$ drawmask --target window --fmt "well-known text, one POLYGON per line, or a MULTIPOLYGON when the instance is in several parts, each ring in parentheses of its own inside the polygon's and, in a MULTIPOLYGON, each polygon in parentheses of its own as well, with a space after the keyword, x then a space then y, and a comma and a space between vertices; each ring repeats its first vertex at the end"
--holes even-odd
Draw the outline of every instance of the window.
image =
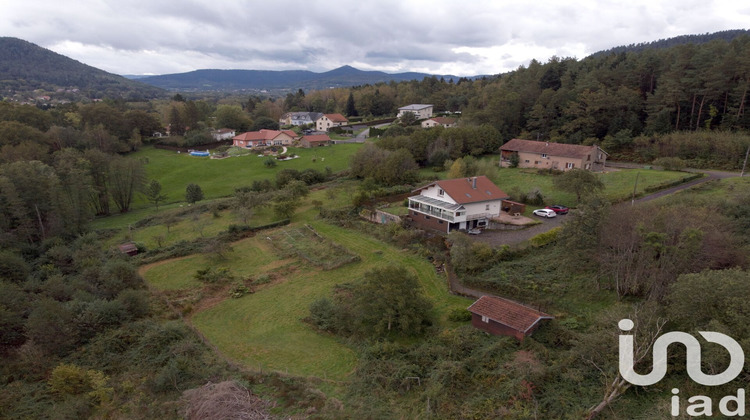
POLYGON ((490 204, 486 204, 485 210, 488 211, 490 210, 490 204))
POLYGON ((573 169, 574 167, 574 163, 570 162, 566 163, 566 168, 569 169, 573 169))
MULTIPOLYGON (((523 161, 526 163, 527 163, 531 162, 528 160, 523 161)), ((536 162, 535 161, 535 163, 536 163, 536 162)))
POLYGON ((438 196, 443 197, 444 195, 444 190, 440 188, 438 190, 438 196))
POLYGON ((587 161, 590 161, 591 159, 591 155, 587 155, 587 161))
POLYGON ((443 220, 439 220, 439 222, 438 220, 439 224, 443 224, 444 223, 443 220))
POLYGON ((482 316, 482 322, 488 323, 489 322, 489 318, 486 316, 482 316))
POLYGON ((544 153, 540 156, 543 158, 547 158, 547 154, 545 153, 544 153))

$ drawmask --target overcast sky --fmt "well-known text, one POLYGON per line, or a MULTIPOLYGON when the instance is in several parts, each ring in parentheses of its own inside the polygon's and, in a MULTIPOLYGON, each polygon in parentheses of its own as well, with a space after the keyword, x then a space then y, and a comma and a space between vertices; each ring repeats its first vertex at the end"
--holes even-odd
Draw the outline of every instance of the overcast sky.
POLYGON ((155 74, 178 73, 201 69, 309 70, 321 73, 347 64, 362 70, 379 70, 392 73, 408 71, 465 76, 499 73, 516 69, 534 59, 545 63, 552 56, 581 58, 603 49, 683 35, 750 28, 750 2, 743 0, 625 0, 621 1, 513 0, 342 1, 314 0, 130 0, 108 1, 82 0, 0 0, 0 35, 21 38, 92 66, 117 74, 155 74))

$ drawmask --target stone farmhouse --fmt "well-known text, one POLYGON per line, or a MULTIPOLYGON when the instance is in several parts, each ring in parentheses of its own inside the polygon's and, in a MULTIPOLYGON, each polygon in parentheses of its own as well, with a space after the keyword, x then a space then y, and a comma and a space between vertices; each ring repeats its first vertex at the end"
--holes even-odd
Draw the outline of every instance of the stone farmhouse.
POLYGON ((598 145, 588 146, 515 139, 511 139, 501 147, 501 167, 510 167, 512 155, 518 155, 518 167, 525 168, 553 169, 565 171, 572 169, 583 169, 598 172, 604 170, 607 154, 598 145))

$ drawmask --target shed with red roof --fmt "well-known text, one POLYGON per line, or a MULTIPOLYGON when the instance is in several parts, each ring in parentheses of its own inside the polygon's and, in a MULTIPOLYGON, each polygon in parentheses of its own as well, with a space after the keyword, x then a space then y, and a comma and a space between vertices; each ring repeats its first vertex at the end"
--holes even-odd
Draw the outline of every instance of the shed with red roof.
POLYGON ((472 326, 485 331, 494 335, 511 336, 521 341, 526 337, 532 334, 539 326, 541 321, 553 319, 552 316, 513 301, 503 298, 485 295, 472 304, 467 310, 472 313, 472 326))

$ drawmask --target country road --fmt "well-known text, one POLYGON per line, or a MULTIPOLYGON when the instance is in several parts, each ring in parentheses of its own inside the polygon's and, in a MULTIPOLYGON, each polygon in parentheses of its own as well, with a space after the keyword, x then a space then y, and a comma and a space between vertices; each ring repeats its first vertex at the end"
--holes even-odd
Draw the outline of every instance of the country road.
MULTIPOLYGON (((487 243, 493 246, 510 245, 520 244, 538 234, 543 233, 563 224, 568 216, 566 215, 556 217, 552 219, 539 219, 542 223, 531 227, 517 230, 503 230, 485 231, 476 237, 476 240, 487 243)), ((706 174, 706 176, 677 186, 658 191, 654 193, 635 199, 635 203, 641 203, 653 200, 683 190, 688 189, 700 184, 713 180, 728 178, 733 177, 738 177, 740 173, 708 170, 703 170, 689 169, 688 172, 700 172, 706 174)), ((638 168, 643 166, 629 164, 617 163, 611 167, 630 168, 638 168)), ((616 205, 631 205, 630 201, 619 203, 616 205)))

